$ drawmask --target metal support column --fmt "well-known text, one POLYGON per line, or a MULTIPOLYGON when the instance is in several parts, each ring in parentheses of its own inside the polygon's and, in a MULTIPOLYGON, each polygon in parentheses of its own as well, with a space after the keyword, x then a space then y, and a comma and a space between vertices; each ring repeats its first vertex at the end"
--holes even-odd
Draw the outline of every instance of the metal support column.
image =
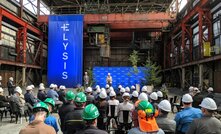
POLYGON ((22 67, 22 87, 25 87, 26 85, 26 67, 22 67))
POLYGON ((181 68, 182 74, 182 75, 181 87, 184 91, 185 87, 185 68, 181 68))
POLYGON ((185 25, 183 22, 181 26, 182 26, 182 45, 181 50, 182 58, 182 62, 180 63, 184 64, 185 60, 184 57, 185 59, 185 51, 184 53, 185 49, 185 33, 186 33, 185 29, 185 25))
POLYGON ((41 16, 40 15, 40 0, 37 0, 37 17, 41 16))
POLYGON ((203 84, 203 64, 200 64, 198 65, 199 69, 199 85, 198 86, 200 90, 202 90, 203 84))
POLYGON ((23 0, 20 0, 19 4, 20 4, 19 17, 22 18, 23 16, 23 9, 24 5, 23 4, 23 0))
POLYGON ((199 26, 199 55, 200 59, 202 59, 204 54, 202 53, 204 53, 203 48, 203 15, 201 11, 199 11, 199 20, 198 18, 199 26))

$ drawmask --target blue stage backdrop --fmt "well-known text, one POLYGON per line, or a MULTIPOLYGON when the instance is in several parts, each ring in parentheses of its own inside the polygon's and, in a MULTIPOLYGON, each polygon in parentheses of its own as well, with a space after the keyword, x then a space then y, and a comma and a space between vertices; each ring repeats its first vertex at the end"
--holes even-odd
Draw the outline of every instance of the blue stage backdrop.
POLYGON ((93 70, 93 76, 95 80, 95 85, 100 85, 101 87, 105 87, 106 83, 106 79, 108 72, 111 73, 112 79, 112 85, 116 91, 118 85, 122 85, 124 87, 128 86, 130 87, 131 85, 140 84, 145 80, 145 75, 143 70, 146 68, 142 67, 138 67, 138 73, 136 74, 133 73, 133 68, 131 67, 94 67, 93 70))
POLYGON ((72 87, 77 85, 78 84, 82 84, 82 79, 83 57, 83 15, 52 15, 54 16, 49 16, 49 23, 48 50, 48 84, 53 83, 60 85, 64 85, 68 87, 72 87))

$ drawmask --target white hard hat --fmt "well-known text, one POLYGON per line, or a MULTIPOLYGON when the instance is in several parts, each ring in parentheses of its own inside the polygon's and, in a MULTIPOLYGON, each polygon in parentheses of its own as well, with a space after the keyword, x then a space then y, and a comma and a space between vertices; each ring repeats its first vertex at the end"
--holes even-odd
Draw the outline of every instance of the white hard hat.
POLYGON ((33 89, 31 86, 27 86, 26 89, 28 91, 33 89))
POLYGON ((157 91, 157 96, 162 98, 163 97, 163 93, 161 91, 157 91))
POLYGON ((126 87, 125 90, 125 92, 130 92, 130 88, 128 87, 126 87))
POLYGON ((0 76, 0 82, 2 80, 2 76, 0 76))
POLYGON ((101 91, 99 95, 100 98, 104 99, 108 96, 107 95, 105 91, 101 91))
POLYGON ((60 88, 61 90, 65 90, 67 88, 63 85, 61 85, 60 88))
POLYGON ((148 101, 148 98, 146 93, 141 93, 138 98, 138 100, 143 101, 144 100, 148 101))
POLYGON ((18 86, 17 86, 14 91, 20 94, 22 94, 22 91, 20 87, 18 86))
POLYGON ((142 88, 142 92, 147 92, 147 86, 143 86, 142 88))
POLYGON ((110 92, 115 90, 114 89, 112 86, 109 88, 110 92))
POLYGON ((4 91, 2 87, 0 87, 0 92, 3 92, 4 91))
POLYGON ((100 93, 101 91, 100 87, 99 89, 98 87, 96 90, 97 93, 100 93))
POLYGON ((210 87, 206 90, 212 92, 213 92, 213 88, 211 87, 210 87))
POLYGON ((49 87, 52 88, 56 87, 55 86, 52 82, 49 87))
POLYGON ((130 97, 130 94, 126 92, 121 96, 123 97, 127 97, 125 96, 130 97))
POLYGON ((132 90, 136 89, 134 85, 132 85, 131 88, 132 90))
POLYGON ((39 87, 43 86, 44 88, 44 84, 42 82, 41 84, 40 82, 39 87))
POLYGON ((153 100, 157 100, 158 98, 157 93, 156 92, 152 92, 150 95, 150 98, 153 100))
POLYGON ((116 93, 113 91, 111 91, 109 95, 111 97, 116 96, 116 93))
POLYGON ((35 87, 33 84, 29 86, 33 87, 31 88, 34 89, 35 87))
POLYGON ((101 93, 102 91, 106 92, 105 88, 101 88, 101 93))
POLYGON ((192 90, 195 90, 193 91, 199 93, 201 91, 196 87, 192 90))
POLYGON ((96 88, 96 89, 101 87, 98 85, 97 84, 95 88, 96 88))
POLYGON ((194 87, 192 86, 189 87, 189 92, 193 92, 194 87))
POLYGON ((57 84, 54 84, 54 88, 57 88, 58 87, 57 84))
POLYGON ((88 93, 92 92, 92 88, 91 87, 87 87, 89 88, 86 88, 86 92, 88 93))
POLYGON ((122 87, 122 85, 119 85, 118 88, 121 89, 122 87))
POLYGON ((124 87, 123 89, 122 87, 120 90, 121 93, 124 93, 125 91, 124 87))
POLYGON ((110 75, 110 73, 107 74, 110 75))
POLYGON ((192 103, 193 101, 192 97, 190 96, 192 95, 186 94, 184 96, 183 94, 182 101, 182 102, 187 103, 192 103))
POLYGON ((209 110, 216 110, 217 108, 216 102, 211 98, 206 97, 206 99, 205 97, 199 106, 209 110))
POLYGON ((45 87, 43 86, 41 86, 40 85, 39 90, 45 90, 45 87))
POLYGON ((12 81, 14 80, 13 77, 10 77, 9 80, 12 81))
POLYGON ((109 88, 109 86, 110 85, 106 84, 105 88, 109 88))
POLYGON ((140 94, 136 91, 133 91, 132 96, 134 97, 138 97, 139 95, 140 94))
POLYGON ((171 112, 171 105, 169 101, 167 100, 162 100, 158 105, 158 107, 164 111, 169 112, 171 112))

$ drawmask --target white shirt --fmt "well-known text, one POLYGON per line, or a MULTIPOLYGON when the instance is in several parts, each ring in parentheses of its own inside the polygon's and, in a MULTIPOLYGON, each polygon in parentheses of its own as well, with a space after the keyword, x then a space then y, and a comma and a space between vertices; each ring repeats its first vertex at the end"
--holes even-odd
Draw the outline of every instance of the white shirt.
POLYGON ((127 111, 131 111, 129 112, 128 123, 131 123, 132 121, 132 112, 134 109, 134 105, 129 102, 122 102, 124 103, 120 103, 118 106, 118 110, 119 120, 120 123, 123 123, 123 112, 124 110, 127 111))
POLYGON ((115 99, 113 100, 108 100, 109 107, 109 111, 108 115, 110 118, 111 114, 111 105, 115 105, 115 110, 114 114, 115 118, 117 115, 119 102, 119 101, 115 99))

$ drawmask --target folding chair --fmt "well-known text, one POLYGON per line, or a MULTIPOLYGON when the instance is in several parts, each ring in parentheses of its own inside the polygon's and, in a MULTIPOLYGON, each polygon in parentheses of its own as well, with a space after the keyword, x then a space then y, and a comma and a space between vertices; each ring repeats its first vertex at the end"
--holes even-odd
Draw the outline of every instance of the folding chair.
POLYGON ((113 124, 110 122, 114 119, 117 125, 117 116, 115 116, 115 110, 117 106, 118 105, 109 105, 110 111, 110 116, 108 117, 107 124, 108 124, 107 128, 108 132, 113 131, 115 131, 115 129, 113 129, 113 124), (112 124, 112 125, 111 126, 111 124, 112 124))
POLYGON ((74 133, 79 130, 82 130, 85 126, 85 124, 83 120, 77 120, 73 119, 75 120, 67 120, 65 123, 65 127, 64 125, 66 131, 67 130, 66 132, 65 130, 65 134, 70 134, 74 133))
POLYGON ((8 103, 10 103, 11 115, 11 119, 10 123, 11 123, 13 118, 17 119, 16 120, 16 124, 17 124, 18 118, 19 116, 21 119, 21 115, 20 110, 15 102, 11 101, 8 103))

